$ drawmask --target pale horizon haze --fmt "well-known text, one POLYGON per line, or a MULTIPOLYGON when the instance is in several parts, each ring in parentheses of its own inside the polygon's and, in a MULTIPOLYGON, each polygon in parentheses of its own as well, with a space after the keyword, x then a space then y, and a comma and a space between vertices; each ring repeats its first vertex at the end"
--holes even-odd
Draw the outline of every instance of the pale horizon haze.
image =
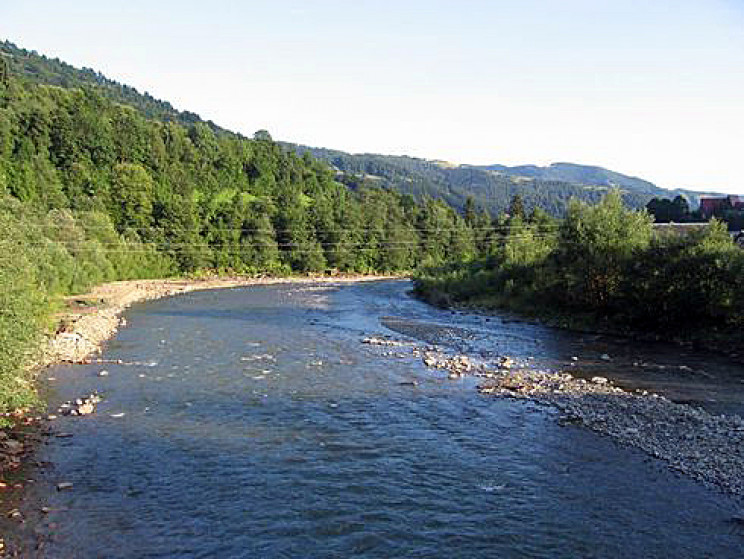
POLYGON ((654 182, 661 187, 744 193, 741 163, 744 158, 744 0, 572 0, 546 1, 356 0, 209 2, 160 0, 64 1, 3 2, 0 6, 0 38, 79 67, 86 66, 246 136, 267 128, 275 139, 346 151, 404 155, 474 164, 545 164, 564 162, 598 165, 654 182))

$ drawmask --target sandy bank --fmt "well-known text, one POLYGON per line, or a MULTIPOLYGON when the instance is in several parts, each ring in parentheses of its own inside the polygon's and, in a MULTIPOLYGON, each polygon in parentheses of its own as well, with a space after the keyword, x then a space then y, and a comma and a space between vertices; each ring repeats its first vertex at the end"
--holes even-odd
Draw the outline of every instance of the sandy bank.
POLYGON ((68 309, 59 316, 60 327, 43 344, 42 355, 35 365, 39 367, 50 366, 59 363, 84 363, 101 350, 104 342, 113 337, 123 322, 121 314, 134 303, 187 293, 192 291, 249 286, 283 284, 311 284, 316 283, 337 284, 376 281, 388 279, 400 279, 400 276, 349 275, 345 276, 330 276, 282 278, 213 278, 192 280, 188 279, 142 280, 121 281, 100 285, 84 296, 69 297, 66 301, 68 309))

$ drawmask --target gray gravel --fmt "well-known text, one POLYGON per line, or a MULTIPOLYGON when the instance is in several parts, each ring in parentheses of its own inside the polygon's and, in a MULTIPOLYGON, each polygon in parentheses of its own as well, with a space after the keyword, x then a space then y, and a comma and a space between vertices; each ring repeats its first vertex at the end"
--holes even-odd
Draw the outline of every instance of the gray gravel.
POLYGON ((736 495, 744 495, 744 420, 737 416, 715 416, 701 409, 684 404, 678 404, 656 394, 632 394, 614 386, 601 376, 589 381, 574 378, 566 374, 521 370, 513 372, 503 372, 483 382, 478 388, 481 393, 495 396, 528 399, 555 406, 561 413, 560 421, 564 424, 582 425, 594 431, 611 437, 620 443, 641 449, 648 454, 667 463, 671 468, 736 495))
MULTIPOLYGON (((611 437, 621 444, 637 448, 653 457, 664 461, 673 469, 731 494, 744 496, 744 420, 738 416, 714 415, 700 408, 674 402, 660 395, 646 392, 631 393, 613 385, 609 379, 597 376, 588 381, 565 373, 532 369, 530 360, 517 360, 504 356, 494 361, 477 360, 465 355, 452 355, 435 346, 422 347, 410 342, 380 337, 365 339, 363 343, 409 351, 410 356, 421 359, 425 367, 442 371, 452 379, 468 375, 484 379, 478 387, 479 392, 486 395, 529 400, 552 406, 558 410, 560 424, 582 426, 611 437)), ((382 354, 392 356, 393 351, 382 354)))

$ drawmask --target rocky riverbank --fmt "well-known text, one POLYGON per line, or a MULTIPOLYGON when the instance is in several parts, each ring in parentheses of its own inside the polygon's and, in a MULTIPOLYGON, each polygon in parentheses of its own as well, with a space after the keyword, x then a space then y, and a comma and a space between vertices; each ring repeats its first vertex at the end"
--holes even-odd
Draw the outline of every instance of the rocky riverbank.
POLYGON ((684 404, 678 404, 656 394, 627 392, 614 386, 604 377, 595 377, 590 380, 572 378, 571 374, 521 370, 490 375, 478 388, 481 393, 494 396, 527 399, 552 405, 561 412, 560 421, 564 424, 582 425, 594 431, 611 437, 620 443, 638 448, 650 455, 666 462, 671 468, 739 496, 744 495, 744 420, 737 416, 713 415, 701 409, 684 404))
POLYGON ((634 447, 668 464, 670 468, 734 495, 744 496, 744 420, 738 416, 714 415, 700 408, 674 402, 660 395, 647 392, 630 392, 616 386, 607 378, 598 376, 588 379, 576 378, 571 374, 560 371, 536 370, 529 359, 519 361, 506 356, 491 360, 474 359, 466 355, 448 354, 436 346, 427 346, 381 337, 367 337, 361 342, 387 349, 383 355, 400 357, 404 354, 420 359, 427 368, 443 371, 452 380, 468 376, 482 379, 477 388, 483 395, 529 400, 551 406, 558 411, 560 424, 582 426, 612 438, 620 444, 634 447))

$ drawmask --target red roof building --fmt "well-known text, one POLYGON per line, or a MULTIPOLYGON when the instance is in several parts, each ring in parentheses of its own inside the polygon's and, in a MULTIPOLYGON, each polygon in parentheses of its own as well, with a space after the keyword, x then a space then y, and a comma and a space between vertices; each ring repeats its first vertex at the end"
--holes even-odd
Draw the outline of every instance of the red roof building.
POLYGON ((702 217, 707 219, 726 210, 744 210, 744 201, 740 196, 732 195, 719 198, 700 198, 700 212, 702 217))

